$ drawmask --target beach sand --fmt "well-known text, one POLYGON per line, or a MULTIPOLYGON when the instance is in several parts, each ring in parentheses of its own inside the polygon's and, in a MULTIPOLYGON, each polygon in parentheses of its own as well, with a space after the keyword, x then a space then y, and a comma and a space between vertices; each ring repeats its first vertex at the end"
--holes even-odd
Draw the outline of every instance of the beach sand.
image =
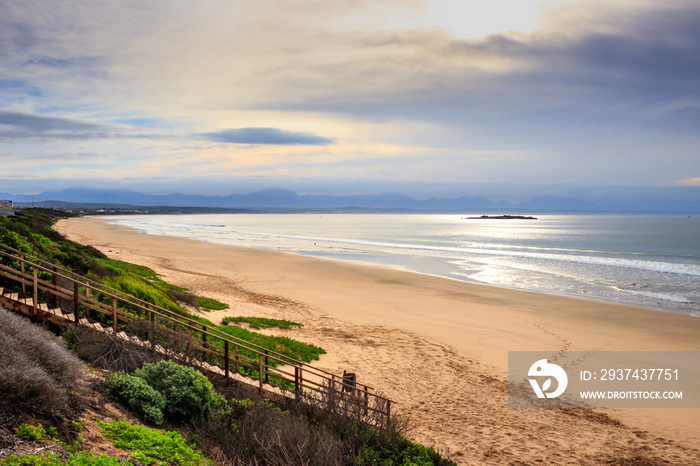
POLYGON ((272 251, 230 247, 180 238, 144 235, 133 229, 109 224, 107 219, 83 218, 61 220, 55 228, 70 239, 96 247, 110 257, 150 267, 167 281, 230 304, 230 309, 206 314, 216 324, 226 315, 236 315, 283 318, 303 323, 304 328, 278 332, 322 347, 329 352, 313 365, 342 374, 343 369, 356 372, 358 380, 376 388, 395 401, 412 422, 411 439, 448 452, 460 464, 700 464, 700 409, 638 409, 592 410, 514 409, 507 408, 507 359, 509 350, 578 351, 694 351, 700 349, 700 319, 656 310, 569 297, 488 286, 383 267, 272 251))

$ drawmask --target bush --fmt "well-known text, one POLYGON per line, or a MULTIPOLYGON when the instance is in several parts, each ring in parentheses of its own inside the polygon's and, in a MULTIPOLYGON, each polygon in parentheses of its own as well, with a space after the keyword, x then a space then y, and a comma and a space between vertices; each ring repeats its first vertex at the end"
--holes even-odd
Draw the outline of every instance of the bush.
POLYGON ((42 425, 34 426, 25 423, 20 425, 16 432, 16 435, 23 440, 28 441, 34 441, 43 439, 47 436, 47 432, 42 425))
POLYGON ((164 412, 168 418, 175 420, 189 420, 195 418, 205 418, 211 415, 224 401, 223 397, 213 392, 211 382, 201 373, 191 368, 182 366, 168 361, 161 361, 157 363, 147 364, 134 372, 135 376, 141 378, 162 395, 166 404, 164 412))
MULTIPOLYGON (((103 333, 86 327, 81 326, 62 333, 69 342, 69 347, 75 351, 80 358, 97 367, 113 372, 123 372, 130 373, 147 363, 159 360, 159 355, 144 347, 119 338, 112 334, 103 333)), ((135 324, 140 321, 136 320, 130 324, 130 330, 135 324)))
POLYGON ((82 376, 81 362, 46 331, 20 316, 0 308, 0 385, 0 412, 19 414, 58 416, 66 415, 75 408, 71 391, 82 376))
POLYGON ((267 400, 257 404, 246 400, 239 402, 232 399, 226 409, 204 421, 195 424, 194 429, 208 449, 222 452, 217 460, 227 464, 261 464, 273 466, 284 466, 292 464, 317 465, 343 465, 343 445, 334 433, 324 427, 313 425, 304 418, 276 408, 267 400), (216 444, 213 449, 208 443, 216 444))
POLYGON ((112 375, 107 379, 107 386, 110 392, 124 402, 131 409, 137 413, 146 421, 156 425, 162 424, 164 420, 164 411, 166 404, 165 400, 162 395, 153 388, 142 378, 119 372, 112 375))

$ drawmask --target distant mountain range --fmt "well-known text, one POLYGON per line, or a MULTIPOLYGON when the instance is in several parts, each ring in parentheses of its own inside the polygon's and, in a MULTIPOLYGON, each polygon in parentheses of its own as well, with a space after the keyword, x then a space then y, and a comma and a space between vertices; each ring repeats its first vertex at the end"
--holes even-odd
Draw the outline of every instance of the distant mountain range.
POLYGON ((294 210, 313 209, 378 209, 424 211, 496 211, 500 212, 517 211, 599 212, 614 211, 647 212, 700 212, 700 198, 694 195, 684 200, 661 198, 647 201, 640 198, 608 198, 599 203, 570 197, 540 196, 524 202, 513 203, 502 200, 492 200, 484 197, 432 198, 419 200, 400 193, 385 193, 369 195, 336 196, 332 195, 300 195, 288 189, 270 188, 246 194, 233 194, 226 196, 212 196, 183 194, 151 195, 128 190, 119 190, 95 188, 71 188, 60 191, 48 191, 31 196, 0 193, 0 199, 8 199, 18 204, 29 206, 33 201, 36 206, 69 206, 73 204, 96 206, 156 206, 264 210, 290 209, 294 210))

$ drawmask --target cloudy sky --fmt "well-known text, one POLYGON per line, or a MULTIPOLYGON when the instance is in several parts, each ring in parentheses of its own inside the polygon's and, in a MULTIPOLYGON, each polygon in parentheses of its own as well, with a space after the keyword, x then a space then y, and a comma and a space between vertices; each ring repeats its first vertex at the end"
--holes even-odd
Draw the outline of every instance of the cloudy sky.
POLYGON ((26 193, 79 185, 117 186, 149 192, 237 193, 270 186, 290 187, 302 193, 347 194, 398 190, 411 194, 470 194, 476 186, 700 186, 700 3, 696 0, 549 0, 224 0, 22 1, 0 0, 0 192, 26 193))

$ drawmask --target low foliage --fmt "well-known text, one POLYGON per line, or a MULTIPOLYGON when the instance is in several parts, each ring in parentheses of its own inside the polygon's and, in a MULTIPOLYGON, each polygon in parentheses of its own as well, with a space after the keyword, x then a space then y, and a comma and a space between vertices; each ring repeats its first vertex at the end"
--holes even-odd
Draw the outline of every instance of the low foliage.
POLYGON ((237 317, 224 317, 222 320, 222 325, 227 325, 231 323, 237 324, 242 323, 247 323, 251 328, 258 329, 264 329, 276 327, 287 330, 289 330, 295 327, 302 327, 303 324, 286 320, 278 319, 254 317, 244 317, 241 316, 237 317))
POLYGON ((192 368, 181 366, 169 361, 161 361, 154 364, 147 364, 134 372, 135 376, 141 378, 162 395, 166 402, 165 413, 168 418, 175 420, 186 420, 209 417, 224 401, 221 396, 213 392, 211 383, 204 375, 192 368))
POLYGON ((158 464, 175 464, 183 466, 192 466, 207 465, 212 463, 203 457, 202 453, 187 444, 186 440, 177 432, 155 429, 144 426, 134 425, 125 420, 115 420, 110 423, 99 421, 97 423, 103 431, 105 436, 112 441, 116 447, 134 452, 133 457, 147 465, 158 464))
POLYGON ((103 466, 122 465, 122 459, 109 456, 105 454, 99 456, 91 452, 80 451, 72 455, 64 463, 61 459, 61 456, 57 454, 31 455, 26 454, 22 455, 11 455, 0 460, 0 466, 56 466, 60 465, 75 466, 103 466))
MULTIPOLYGON (((268 336, 238 327, 228 326, 220 326, 219 329, 223 332, 235 337, 284 355, 291 358, 307 362, 314 360, 318 360, 321 354, 326 354, 325 350, 312 344, 305 343, 283 336, 268 336)), ((247 356, 253 357, 252 353, 247 356)), ((270 365, 277 365, 275 363, 270 365)))
POLYGON ((152 387, 142 378, 123 373, 116 373, 107 378, 107 387, 112 394, 121 400, 144 420, 155 425, 161 425, 164 421, 164 412, 166 405, 163 395, 157 391, 152 387))
POLYGON ((217 310, 224 310, 229 308, 229 305, 221 302, 212 298, 204 297, 196 297, 196 305, 206 311, 217 310))
POLYGON ((24 423, 19 426, 16 432, 16 435, 23 440, 28 441, 34 441, 43 439, 47 437, 47 433, 44 427, 40 424, 36 426, 24 423))
POLYGON ((223 397, 213 392, 211 383, 206 377, 196 370, 167 361, 146 364, 131 375, 122 372, 111 375, 107 380, 107 386, 110 392, 124 402, 144 420, 155 425, 161 425, 166 418, 175 421, 187 421, 209 417, 224 401, 223 397))

